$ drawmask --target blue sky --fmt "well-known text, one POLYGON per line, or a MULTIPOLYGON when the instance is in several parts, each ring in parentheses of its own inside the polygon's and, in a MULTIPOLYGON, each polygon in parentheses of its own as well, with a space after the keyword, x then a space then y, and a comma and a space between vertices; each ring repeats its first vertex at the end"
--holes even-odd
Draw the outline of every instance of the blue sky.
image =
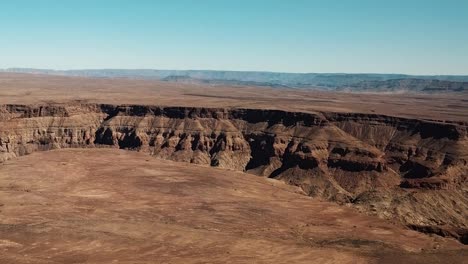
POLYGON ((61 69, 104 68, 121 68, 251 70, 298 72, 367 72, 423 74, 468 74, 468 0, 391 0, 171 0, 83 0, 75 1, 53 0, 0 0, 0 68, 15 67, 27 67, 61 69))

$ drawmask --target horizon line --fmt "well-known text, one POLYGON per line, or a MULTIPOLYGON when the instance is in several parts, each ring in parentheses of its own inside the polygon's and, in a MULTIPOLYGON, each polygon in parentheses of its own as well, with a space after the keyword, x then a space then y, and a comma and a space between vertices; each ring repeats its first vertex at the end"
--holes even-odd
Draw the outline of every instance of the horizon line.
POLYGON ((73 68, 63 69, 45 68, 23 67, 10 67, 6 68, 0 68, 0 71, 7 72, 12 72, 15 70, 28 70, 51 71, 59 72, 82 71, 103 71, 107 70, 136 71, 177 71, 198 72, 196 71, 205 72, 228 72, 251 73, 266 73, 289 74, 297 74, 301 75, 314 74, 345 75, 394 75, 417 76, 447 76, 468 77, 468 73, 466 74, 435 74, 431 73, 427 74, 416 74, 400 73, 364 72, 294 72, 282 71, 260 70, 231 70, 221 69, 217 70, 211 69, 185 69, 143 68, 73 68))

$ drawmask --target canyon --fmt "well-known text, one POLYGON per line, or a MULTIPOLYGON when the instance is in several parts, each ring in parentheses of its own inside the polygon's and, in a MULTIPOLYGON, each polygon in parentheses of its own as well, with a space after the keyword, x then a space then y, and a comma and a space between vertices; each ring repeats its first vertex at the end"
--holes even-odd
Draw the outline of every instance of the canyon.
POLYGON ((7 263, 127 263, 247 262, 344 263, 462 263, 466 258, 468 197, 466 180, 468 155, 468 103, 466 92, 429 94, 417 93, 362 93, 330 92, 244 85, 214 85, 117 78, 89 78, 10 73, 0 73, 0 262, 7 263))
POLYGON ((275 110, 231 108, 169 107, 145 105, 119 105, 82 103, 77 102, 65 104, 40 104, 30 105, 8 104, 0 106, 0 161, 6 160, 38 151, 66 148, 116 148, 143 152, 157 158, 223 168, 280 180, 301 188, 306 195, 351 206, 362 212, 405 225, 415 230, 455 238, 463 243, 467 243, 467 217, 468 207, 466 177, 468 170, 468 147, 467 124, 462 122, 413 119, 373 114, 325 112, 309 113, 275 110))
POLYGON ((468 41, 468 1, 83 1, 4 1, 0 4, 2 37, 0 53, 0 264, 206 264, 210 263, 301 264, 468 264, 468 49, 462 44, 468 41))

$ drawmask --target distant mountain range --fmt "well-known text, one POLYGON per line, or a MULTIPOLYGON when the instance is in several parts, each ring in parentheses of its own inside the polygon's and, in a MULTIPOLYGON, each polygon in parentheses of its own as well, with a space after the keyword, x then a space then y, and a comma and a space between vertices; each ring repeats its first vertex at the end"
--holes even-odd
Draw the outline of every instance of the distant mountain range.
POLYGON ((269 72, 234 71, 188 70, 157 70, 143 69, 139 70, 113 69, 81 70, 54 70, 23 68, 11 68, 0 71, 4 72, 27 73, 67 76, 74 76, 104 78, 125 78, 158 80, 170 82, 197 83, 211 85, 269 86, 267 87, 284 88, 315 89, 324 90, 380 92, 424 92, 428 93, 441 92, 461 92, 468 91, 468 76, 442 75, 420 75, 388 74, 355 74, 333 73, 291 73, 269 72))

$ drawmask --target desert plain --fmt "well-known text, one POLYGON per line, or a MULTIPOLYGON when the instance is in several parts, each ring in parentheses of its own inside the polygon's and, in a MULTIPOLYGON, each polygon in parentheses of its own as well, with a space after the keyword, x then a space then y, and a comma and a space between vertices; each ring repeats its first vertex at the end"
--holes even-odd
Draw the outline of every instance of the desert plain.
MULTIPOLYGON (((462 178, 466 148, 463 131, 468 120, 468 96, 464 94, 397 94, 341 93, 258 87, 193 85, 147 80, 86 78, 0 73, 0 104, 5 106, 0 123, 0 150, 7 154, 0 166, 0 263, 404 263, 463 263, 468 257, 467 246, 450 236, 418 232, 407 227, 404 221, 416 221, 418 216, 394 218, 373 213, 337 199, 344 196, 354 202, 364 187, 398 189, 398 194, 413 192, 398 187, 397 173, 405 174, 416 195, 439 192, 452 203, 449 193, 453 185, 463 200, 449 208, 455 215, 449 220, 463 228, 466 223, 466 178, 462 178), (275 153, 281 152, 283 165, 278 165, 279 160, 261 158, 260 166, 254 168, 243 156, 258 155, 247 143, 258 138, 237 142, 250 131, 256 135, 262 131, 279 135, 286 130, 278 124, 260 125, 244 116, 231 122, 217 118, 191 124, 199 119, 209 119, 203 109, 189 117, 181 117, 176 121, 155 117, 151 124, 165 133, 146 130, 146 119, 128 120, 131 115, 148 118, 149 112, 140 113, 140 108, 125 108, 133 105, 171 107, 273 110, 296 113, 305 113, 322 118, 311 122, 331 123, 329 130, 339 139, 326 139, 330 152, 325 154, 307 144, 287 162, 297 161, 297 156, 315 165, 313 169, 300 164, 293 169, 308 171, 339 175, 331 180, 321 181, 321 195, 312 196, 302 181, 298 182, 292 167, 285 167, 288 148, 275 147, 275 153), (379 149, 379 142, 371 146, 369 138, 341 124, 342 113, 396 117, 390 120, 420 120, 445 131, 446 125, 458 130, 456 136, 435 134, 418 136, 419 148, 431 147, 424 154, 424 162, 419 159, 404 164, 424 164, 435 176, 439 169, 426 163, 432 161, 446 169, 437 181, 414 179, 414 171, 396 170, 386 157, 390 148, 379 149), (204 149, 196 138, 199 125, 206 129, 206 124, 216 124, 214 145, 206 143, 212 149, 204 149), (94 109, 96 103, 126 106, 113 116, 105 117, 94 109), (363 169, 370 177, 346 187, 347 180, 342 179, 363 169), (374 186, 375 171, 389 176, 374 186), (325 168, 320 155, 325 155, 329 165, 336 161, 336 167, 325 168), (430 151, 435 148, 442 152, 439 163, 430 151), (359 158, 346 158, 347 163, 338 163, 348 153, 355 153, 359 158), (274 169, 286 176, 279 177, 269 172, 274 169), (93 123, 91 135, 83 128, 93 123), (135 130, 147 135, 155 141, 148 141, 135 130), (226 161, 228 153, 235 160, 232 164, 226 161), (459 160, 446 158, 457 152, 459 160), (107 130, 99 131, 98 119, 107 130), (129 141, 129 137, 139 140, 137 145, 129 141), (82 141, 76 141, 76 132, 82 141), (243 126, 244 119, 251 123, 243 126)), ((321 139, 313 146, 321 146, 323 136, 313 128, 309 134, 299 136, 321 139)), ((408 133, 398 138, 406 139, 415 134, 408 133)), ((242 115, 234 111, 231 115, 242 115)))

